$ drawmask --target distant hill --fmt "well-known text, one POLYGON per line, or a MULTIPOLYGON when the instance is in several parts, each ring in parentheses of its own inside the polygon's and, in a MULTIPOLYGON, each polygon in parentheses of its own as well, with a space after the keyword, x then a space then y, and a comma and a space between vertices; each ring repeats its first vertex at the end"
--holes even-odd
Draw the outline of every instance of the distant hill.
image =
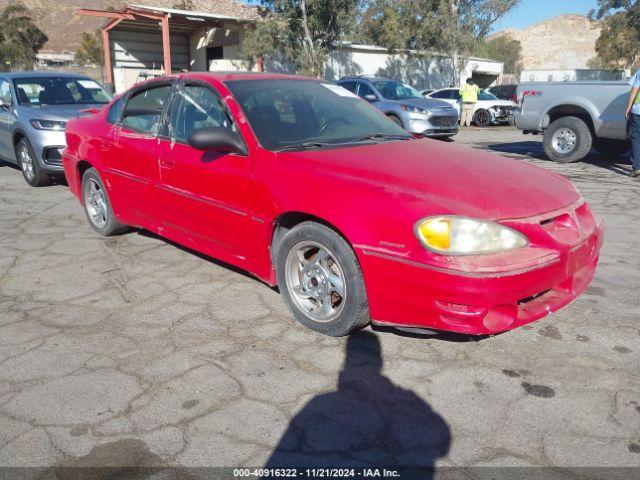
POLYGON ((509 29, 498 32, 491 37, 506 36, 520 41, 522 48, 523 63, 524 69, 566 69, 587 68, 587 61, 596 56, 595 45, 601 30, 599 22, 591 22, 585 15, 561 15, 522 29, 509 29))
MULTIPOLYGON (((42 50, 55 52, 66 51, 75 52, 81 31, 94 31, 106 23, 107 19, 92 17, 80 17, 74 15, 76 8, 103 9, 110 7, 120 9, 126 4, 138 4, 171 8, 175 4, 175 0, 140 0, 127 2, 120 0, 17 0, 32 11, 32 15, 35 22, 49 37, 49 41, 42 50)), ((206 12, 249 17, 254 15, 255 9, 243 5, 237 0, 192 0, 196 10, 206 12)), ((15 3, 15 0, 0 0, 0 10, 11 3, 15 3)))

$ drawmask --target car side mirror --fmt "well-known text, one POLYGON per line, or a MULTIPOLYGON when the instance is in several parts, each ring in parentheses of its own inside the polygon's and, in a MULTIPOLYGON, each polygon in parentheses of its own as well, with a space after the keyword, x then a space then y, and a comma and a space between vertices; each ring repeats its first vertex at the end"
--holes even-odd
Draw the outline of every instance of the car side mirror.
POLYGON ((236 132, 224 127, 210 127, 195 131, 188 139, 188 143, 197 150, 227 152, 236 153, 242 155, 247 155, 247 148, 241 136, 236 132))
POLYGON ((376 96, 373 94, 366 94, 363 98, 369 102, 374 102, 378 100, 376 96))

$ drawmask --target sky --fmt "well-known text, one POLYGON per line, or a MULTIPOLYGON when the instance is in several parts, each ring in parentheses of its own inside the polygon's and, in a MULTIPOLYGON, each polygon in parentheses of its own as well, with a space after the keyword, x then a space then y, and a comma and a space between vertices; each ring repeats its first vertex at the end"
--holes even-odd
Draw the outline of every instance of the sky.
POLYGON ((596 7, 597 0, 521 0, 520 5, 513 10, 496 24, 494 31, 498 31, 508 28, 523 28, 553 17, 563 14, 580 14, 587 15, 590 11, 596 7))
MULTIPOLYGON (((508 28, 524 28, 539 22, 556 16, 562 14, 588 14, 590 10, 596 8, 597 0, 521 0, 520 5, 496 24, 494 31, 497 31, 508 28)), ((257 4, 256 0, 242 0, 246 3, 251 4, 257 4)))

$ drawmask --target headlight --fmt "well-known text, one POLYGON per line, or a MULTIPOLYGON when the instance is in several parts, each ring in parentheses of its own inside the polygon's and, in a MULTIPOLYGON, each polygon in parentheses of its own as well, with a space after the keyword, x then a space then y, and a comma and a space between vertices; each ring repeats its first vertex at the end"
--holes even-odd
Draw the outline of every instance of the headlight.
POLYGON ((66 121, 47 120, 41 119, 31 119, 30 122, 33 127, 39 130, 44 130, 63 131, 66 126, 66 121))
POLYGON ((453 216, 440 216, 422 219, 415 225, 415 233, 424 247, 437 253, 448 255, 464 255, 493 253, 528 246, 528 241, 525 236, 512 229, 493 222, 453 216))
POLYGON ((427 113, 427 110, 414 106, 405 104, 401 104, 401 110, 413 113, 427 113))

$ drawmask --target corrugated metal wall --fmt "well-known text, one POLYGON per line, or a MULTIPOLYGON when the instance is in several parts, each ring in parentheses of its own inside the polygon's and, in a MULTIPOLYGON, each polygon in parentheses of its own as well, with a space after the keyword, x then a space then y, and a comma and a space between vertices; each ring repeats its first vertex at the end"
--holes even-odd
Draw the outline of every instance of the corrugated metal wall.
MULTIPOLYGON (((162 39, 161 33, 145 32, 135 32, 115 29, 110 32, 112 60, 114 68, 160 69, 163 64, 162 39)), ((177 71, 188 68, 189 59, 187 35, 175 35, 170 35, 172 70, 177 71)))

